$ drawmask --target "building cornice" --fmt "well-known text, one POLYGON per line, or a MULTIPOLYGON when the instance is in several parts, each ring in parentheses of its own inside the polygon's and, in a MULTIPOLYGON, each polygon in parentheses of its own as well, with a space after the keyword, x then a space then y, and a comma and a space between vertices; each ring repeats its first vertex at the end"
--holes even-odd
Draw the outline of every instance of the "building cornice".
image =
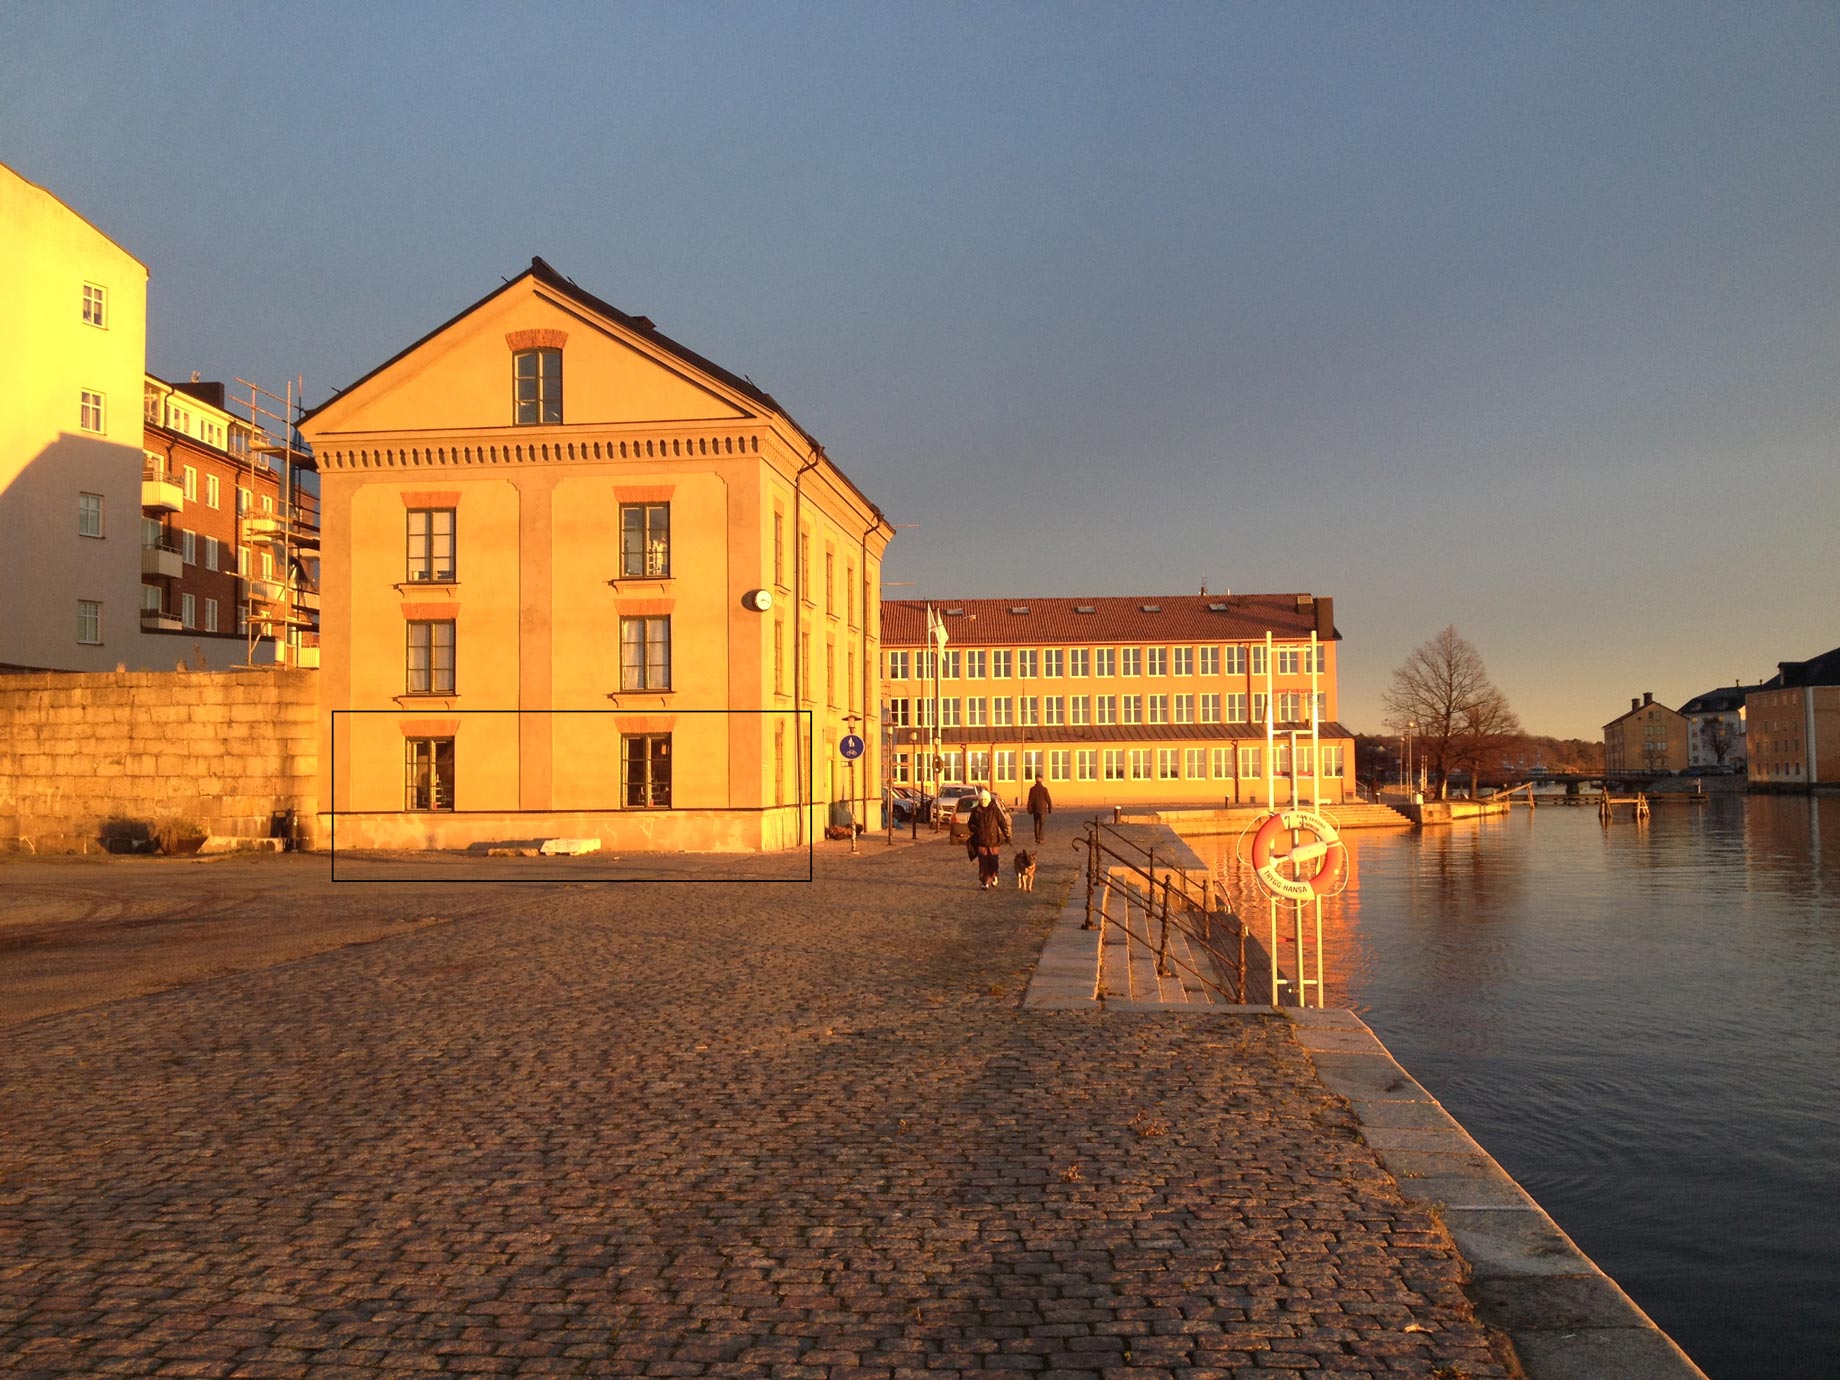
POLYGON ((717 432, 615 429, 576 433, 560 428, 521 428, 489 433, 430 434, 407 442, 401 436, 325 436, 315 440, 315 456, 322 473, 439 468, 482 469, 554 464, 650 463, 758 458, 761 438, 758 430, 726 427, 717 432))

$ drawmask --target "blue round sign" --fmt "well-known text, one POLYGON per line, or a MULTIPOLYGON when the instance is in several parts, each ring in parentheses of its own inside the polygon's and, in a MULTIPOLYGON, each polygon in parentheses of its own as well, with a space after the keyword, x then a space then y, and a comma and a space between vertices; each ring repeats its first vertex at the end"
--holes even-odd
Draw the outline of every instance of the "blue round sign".
POLYGON ((863 754, 865 746, 863 738, 855 734, 850 734, 843 737, 838 745, 842 757, 848 760, 854 760, 863 754))

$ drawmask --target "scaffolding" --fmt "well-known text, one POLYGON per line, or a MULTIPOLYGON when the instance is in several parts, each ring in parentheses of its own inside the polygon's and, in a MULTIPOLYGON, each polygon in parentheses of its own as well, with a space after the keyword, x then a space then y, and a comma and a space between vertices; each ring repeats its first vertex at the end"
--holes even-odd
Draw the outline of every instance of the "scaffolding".
POLYGON ((275 513, 238 501, 239 601, 244 618, 248 665, 257 665, 262 641, 274 641, 273 664, 277 666, 318 666, 318 585, 306 565, 310 558, 316 566, 320 542, 317 497, 299 483, 301 474, 316 471, 310 449, 300 437, 296 426, 303 412, 301 378, 290 380, 281 396, 239 377, 236 383, 249 390, 248 401, 235 400, 248 410, 250 493, 257 473, 278 471, 280 507, 275 513), (262 573, 242 567, 242 550, 266 556, 262 573))

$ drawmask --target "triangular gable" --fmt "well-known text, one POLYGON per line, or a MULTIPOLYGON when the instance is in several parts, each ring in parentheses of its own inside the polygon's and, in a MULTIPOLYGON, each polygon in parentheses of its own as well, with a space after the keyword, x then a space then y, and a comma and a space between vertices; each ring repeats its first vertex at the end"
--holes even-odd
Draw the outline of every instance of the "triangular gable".
POLYGON ((698 366, 706 363, 652 332, 642 320, 595 309, 605 305, 538 271, 539 259, 532 269, 440 327, 309 414, 311 435, 484 430, 514 426, 512 363, 514 351, 536 345, 556 345, 563 349, 563 420, 565 425, 729 421, 761 413, 722 376, 698 366))

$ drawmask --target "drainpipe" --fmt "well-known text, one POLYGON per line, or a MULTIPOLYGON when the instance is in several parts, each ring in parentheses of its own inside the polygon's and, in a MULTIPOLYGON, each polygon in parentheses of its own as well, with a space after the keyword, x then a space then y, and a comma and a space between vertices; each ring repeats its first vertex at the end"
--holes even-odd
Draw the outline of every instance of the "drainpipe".
MULTIPOLYGON (((814 446, 812 456, 795 474, 794 539, 794 578, 792 592, 794 619, 792 655, 794 663, 795 801, 798 811, 797 844, 805 844, 807 840, 808 809, 806 800, 805 755, 798 751, 798 724, 804 696, 803 673, 804 658, 801 653, 803 591, 805 587, 803 565, 804 545, 802 526, 802 480, 805 474, 819 465, 823 458, 822 448, 814 446)), ((811 739, 815 746, 815 723, 811 739)))

